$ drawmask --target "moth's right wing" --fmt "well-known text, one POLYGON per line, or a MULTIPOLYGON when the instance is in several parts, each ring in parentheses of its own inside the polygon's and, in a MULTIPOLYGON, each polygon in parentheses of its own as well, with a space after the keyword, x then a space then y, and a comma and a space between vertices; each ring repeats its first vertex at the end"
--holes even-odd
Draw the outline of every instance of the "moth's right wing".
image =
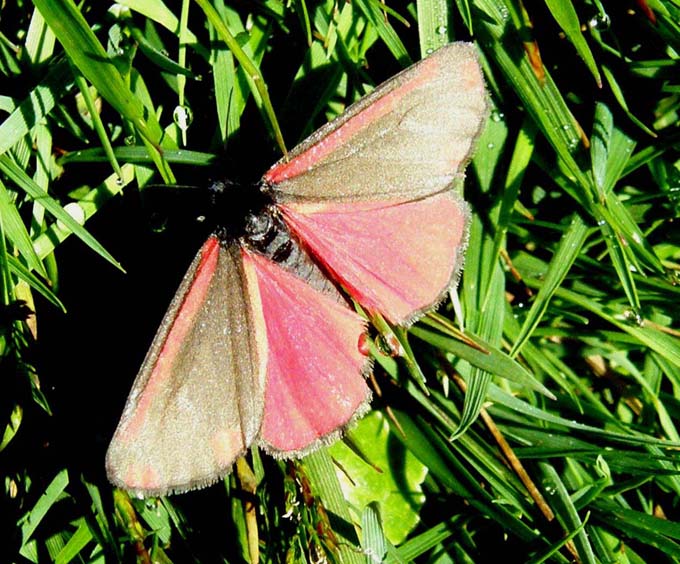
POLYGON ((107 454, 106 464, 108 476, 112 483, 139 496, 166 495, 209 485, 228 473, 233 463, 256 439, 262 422, 266 373, 267 343, 257 289, 249 288, 245 277, 240 247, 235 244, 225 248, 213 235, 204 244, 191 265, 166 314, 134 384, 107 454))
POLYGON ((376 88, 373 92, 348 108, 343 114, 311 135, 263 176, 286 223, 310 254, 365 308, 379 312, 395 324, 409 324, 442 300, 449 288, 456 284, 467 239, 467 207, 451 185, 463 179, 463 170, 484 125, 488 111, 487 95, 475 47, 467 43, 453 43, 440 49, 376 88))
POLYGON ((327 202, 331 204, 361 201, 410 201, 427 197, 450 188, 454 181, 463 179, 463 170, 484 124, 488 112, 487 95, 475 47, 471 44, 459 42, 445 46, 382 84, 371 93, 346 109, 344 113, 318 130, 295 148, 264 175, 265 182, 270 185, 278 203, 327 202))

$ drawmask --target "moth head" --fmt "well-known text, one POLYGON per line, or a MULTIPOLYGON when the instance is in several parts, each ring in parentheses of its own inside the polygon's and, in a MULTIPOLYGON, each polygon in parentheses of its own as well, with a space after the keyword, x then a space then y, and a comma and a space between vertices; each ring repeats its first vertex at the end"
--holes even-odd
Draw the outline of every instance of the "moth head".
POLYGON ((216 227, 215 232, 219 238, 227 242, 242 237, 257 237, 259 233, 265 233, 269 228, 266 210, 272 205, 271 197, 263 191, 259 185, 243 185, 227 180, 219 180, 211 183, 208 189, 211 201, 211 206, 210 218, 216 227))

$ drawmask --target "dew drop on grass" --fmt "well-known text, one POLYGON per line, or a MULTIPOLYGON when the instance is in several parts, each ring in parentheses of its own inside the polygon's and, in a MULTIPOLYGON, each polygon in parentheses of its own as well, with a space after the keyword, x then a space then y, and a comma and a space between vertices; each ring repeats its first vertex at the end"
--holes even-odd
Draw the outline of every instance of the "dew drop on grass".
POLYGON ((588 25, 591 29, 601 31, 605 31, 609 29, 611 24, 611 19, 607 13, 602 12, 598 14, 589 20, 588 25))
POLYGON ((624 312, 624 317, 630 324, 638 327, 642 327, 644 323, 644 319, 640 312, 633 309, 629 309, 624 312))
MULTIPOLYGON (((64 206, 64 210, 80 225, 84 225, 85 221, 85 213, 82 207, 78 203, 74 202, 70 202, 64 206)), ((57 220, 57 225, 61 230, 69 231, 69 228, 65 225, 59 220, 57 220)))
POLYGON ((493 122, 499 123, 503 121, 505 117, 504 113, 497 110, 493 110, 491 114, 491 118, 493 122))
POLYGON ((193 120, 193 111, 187 106, 179 105, 174 108, 173 114, 173 119, 176 125, 183 131, 187 131, 193 120))

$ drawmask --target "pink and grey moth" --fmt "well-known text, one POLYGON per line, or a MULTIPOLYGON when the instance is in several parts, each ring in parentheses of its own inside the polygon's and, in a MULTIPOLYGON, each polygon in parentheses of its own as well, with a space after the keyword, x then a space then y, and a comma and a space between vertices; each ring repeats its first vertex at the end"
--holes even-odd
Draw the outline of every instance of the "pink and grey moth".
POLYGON ((457 281, 466 240, 467 208, 456 189, 487 114, 485 85, 473 45, 454 42, 388 80, 304 141, 266 173, 247 205, 235 205, 227 213, 241 216, 209 237, 190 266, 164 318, 135 381, 106 457, 107 474, 114 484, 140 496, 176 493, 209 485, 228 473, 236 459, 253 444, 278 457, 299 457, 331 441, 368 409, 371 393, 364 379, 371 364, 362 350, 367 325, 349 304, 346 293, 370 313, 379 313, 393 324, 409 324, 440 302, 457 281))

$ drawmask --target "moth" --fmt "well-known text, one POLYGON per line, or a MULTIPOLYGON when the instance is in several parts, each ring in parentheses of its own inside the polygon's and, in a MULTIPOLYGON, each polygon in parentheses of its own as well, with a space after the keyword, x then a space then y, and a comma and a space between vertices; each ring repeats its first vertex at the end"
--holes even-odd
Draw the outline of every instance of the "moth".
POLYGON ((437 305, 457 282, 466 243, 468 209, 456 189, 487 116, 487 99, 481 70, 473 44, 453 42, 388 80, 301 143, 265 173, 257 188, 225 190, 224 225, 208 237, 191 264, 163 320, 137 376, 106 456, 106 467, 110 482, 139 496, 165 495, 207 486, 228 474, 235 460, 255 444, 276 457, 299 457, 331 442, 368 409, 371 393, 364 379, 371 366, 365 349, 366 324, 346 296, 357 302, 367 313, 378 313, 395 325, 408 325, 437 305))

